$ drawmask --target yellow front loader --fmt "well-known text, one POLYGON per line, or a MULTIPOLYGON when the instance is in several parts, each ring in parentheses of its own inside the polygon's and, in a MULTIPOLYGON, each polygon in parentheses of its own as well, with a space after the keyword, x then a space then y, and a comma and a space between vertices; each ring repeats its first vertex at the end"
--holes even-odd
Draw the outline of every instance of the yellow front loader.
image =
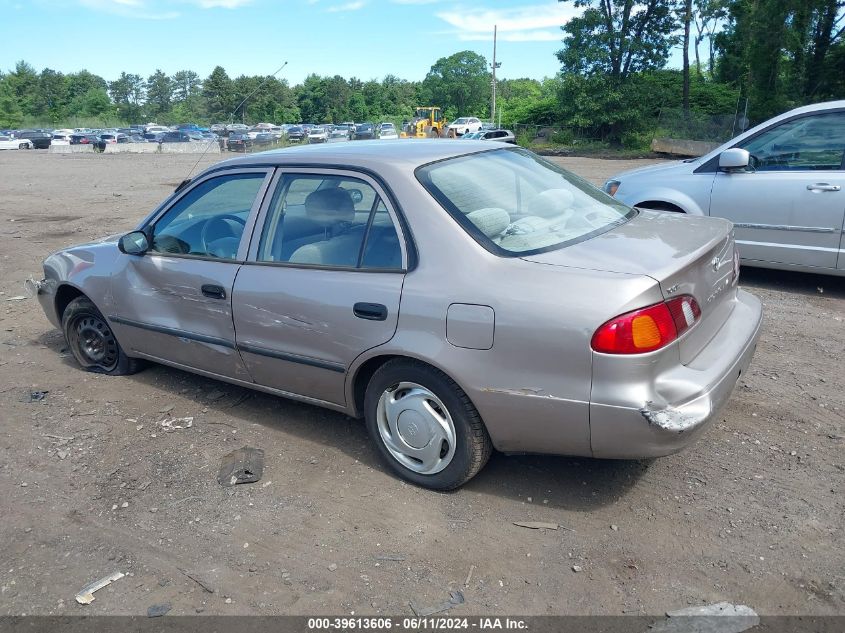
POLYGON ((404 138, 436 138, 444 136, 447 124, 443 118, 441 108, 434 106, 415 107, 414 118, 409 122, 404 123, 401 135, 404 138))

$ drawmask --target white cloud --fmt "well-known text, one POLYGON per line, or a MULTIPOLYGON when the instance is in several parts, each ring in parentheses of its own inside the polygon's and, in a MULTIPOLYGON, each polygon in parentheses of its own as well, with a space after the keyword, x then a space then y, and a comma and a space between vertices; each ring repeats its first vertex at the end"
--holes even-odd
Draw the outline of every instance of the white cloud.
MULTIPOLYGON (((527 31, 512 31, 503 33, 499 32, 496 38, 500 41, 517 42, 546 41, 559 41, 563 37, 559 31, 532 30, 527 31)), ((488 33, 466 32, 464 33, 460 32, 456 35, 460 41, 488 41, 493 39, 492 31, 488 33)))
POLYGON ((515 42, 542 41, 554 41, 562 38, 558 28, 578 14, 579 10, 569 4, 554 2, 509 9, 490 9, 482 7, 467 9, 437 11, 436 16, 454 28, 453 34, 461 41, 483 41, 492 40, 494 24, 498 30, 498 40, 515 42))
POLYGON ((354 11, 358 10, 362 8, 366 5, 366 2, 362 0, 355 0, 347 3, 330 7, 325 10, 328 13, 334 13, 354 11))
POLYGON ((191 3, 196 5, 203 9, 218 8, 235 9, 250 4, 252 0, 189 0, 191 3))
POLYGON ((167 20, 181 17, 181 12, 172 9, 174 4, 190 5, 202 9, 235 9, 250 4, 253 0, 182 0, 178 3, 170 2, 163 0, 79 0, 80 5, 93 10, 136 19, 151 20, 167 20))
POLYGON ((144 0, 79 0, 82 6, 95 11, 99 11, 130 18, 146 20, 165 20, 174 19, 180 16, 179 12, 170 10, 168 11, 160 11, 155 7, 150 5, 144 0))

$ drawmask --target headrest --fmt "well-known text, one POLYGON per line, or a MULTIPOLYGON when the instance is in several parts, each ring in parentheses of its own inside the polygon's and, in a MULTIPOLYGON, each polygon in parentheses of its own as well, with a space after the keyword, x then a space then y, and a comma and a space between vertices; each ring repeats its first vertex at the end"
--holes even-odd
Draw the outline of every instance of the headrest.
POLYGON ((466 216, 474 225, 488 237, 492 238, 498 236, 507 228, 510 223, 510 217, 507 211, 501 208, 494 208, 484 208, 468 213, 466 216))
POLYGON ((352 222, 355 218, 354 203, 349 192, 338 187, 319 189, 309 194, 305 200, 305 206, 306 216, 314 220, 328 225, 343 222, 352 222))
POLYGON ((570 210, 574 202, 574 195, 569 189, 555 188, 544 191, 536 195, 528 207, 527 212, 531 215, 548 218, 563 215, 570 210))

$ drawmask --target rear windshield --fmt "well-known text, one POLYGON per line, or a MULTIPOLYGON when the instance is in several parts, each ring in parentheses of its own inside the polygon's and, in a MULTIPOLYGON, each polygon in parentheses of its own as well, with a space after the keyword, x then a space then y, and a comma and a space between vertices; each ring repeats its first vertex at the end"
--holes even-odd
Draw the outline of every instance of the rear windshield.
POLYGON ((505 256, 526 255, 555 249, 584 240, 609 230, 633 217, 636 211, 620 203, 580 178, 523 149, 498 149, 440 161, 419 168, 416 175, 421 183, 459 224, 487 249, 496 254, 505 256))

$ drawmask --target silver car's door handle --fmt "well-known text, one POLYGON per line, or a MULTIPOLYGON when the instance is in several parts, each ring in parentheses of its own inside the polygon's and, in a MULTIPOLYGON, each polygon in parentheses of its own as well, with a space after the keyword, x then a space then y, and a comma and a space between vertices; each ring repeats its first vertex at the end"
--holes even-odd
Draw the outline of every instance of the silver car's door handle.
POLYGON ((841 190, 841 185, 833 185, 826 183, 816 183, 807 185, 807 190, 811 191, 826 192, 837 192, 841 190))

